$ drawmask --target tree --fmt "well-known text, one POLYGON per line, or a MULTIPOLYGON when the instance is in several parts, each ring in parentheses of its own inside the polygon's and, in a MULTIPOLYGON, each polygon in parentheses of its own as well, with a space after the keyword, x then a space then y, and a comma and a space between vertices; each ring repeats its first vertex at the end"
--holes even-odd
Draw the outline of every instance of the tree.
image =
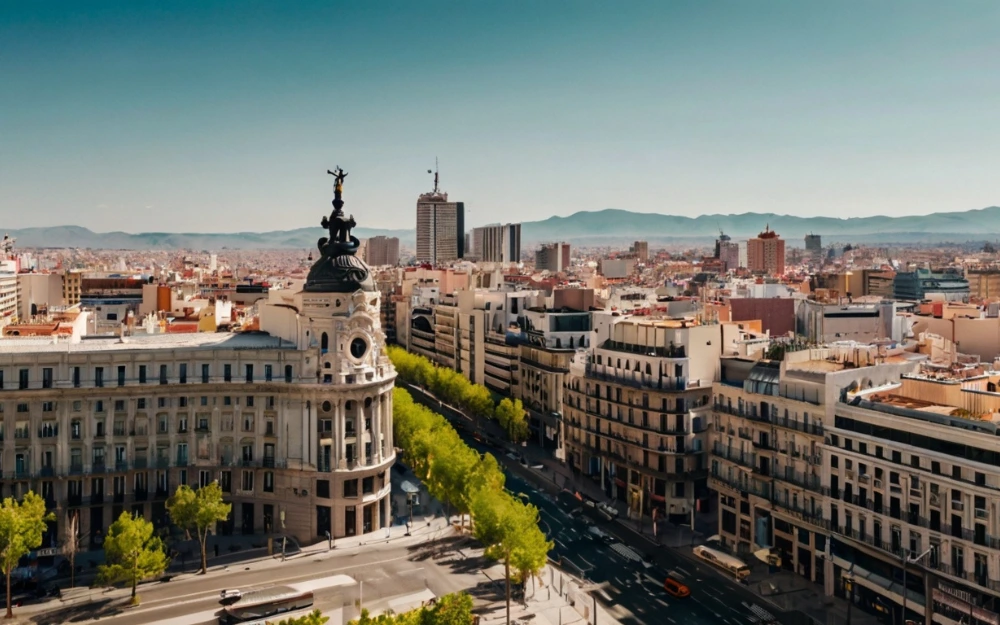
POLYGON ((55 519, 53 513, 47 513, 44 500, 32 491, 28 491, 21 502, 8 496, 0 505, 0 567, 6 579, 7 606, 5 618, 13 618, 11 599, 11 581, 12 573, 20 559, 42 544, 43 533, 46 529, 46 522, 55 519))
POLYGON ((132 603, 138 603, 136 589, 138 581, 164 573, 168 565, 168 559, 163 549, 163 544, 159 537, 155 535, 153 524, 138 516, 134 517, 124 511, 108 530, 104 543, 105 556, 107 563, 98 567, 98 583, 104 585, 126 582, 130 584, 132 603))
POLYGON ((425 610, 425 621, 429 621, 429 625, 470 625, 475 621, 472 613, 473 607, 473 599, 468 593, 454 593, 439 597, 433 607, 425 610))
POLYGON ((73 511, 69 516, 66 528, 66 536, 63 548, 63 553, 68 557, 70 562, 71 582, 71 588, 75 588, 75 556, 79 549, 79 511, 73 511))
POLYGON ((192 531, 196 534, 201 554, 201 574, 207 573, 207 535, 217 522, 227 520, 231 511, 231 504, 223 502, 223 493, 217 480, 195 491, 187 485, 180 485, 166 505, 167 509, 174 524, 188 531, 192 531))
POLYGON ((284 619, 278 622, 277 625, 322 625, 328 622, 330 618, 322 615, 318 609, 300 617, 284 619))
POLYGON ((497 406, 495 410, 496 418, 499 424, 505 431, 512 442, 519 443, 527 438, 529 431, 529 427, 527 422, 523 405, 520 399, 512 400, 508 398, 504 398, 497 406))
POLYGON ((506 587, 506 615, 508 625, 510 621, 511 580, 517 575, 516 579, 524 581, 523 572, 536 573, 541 569, 553 544, 545 538, 538 525, 538 509, 515 499, 503 491, 483 489, 478 492, 473 501, 473 514, 475 521, 474 535, 485 547, 484 555, 490 559, 502 562, 504 566, 506 587))

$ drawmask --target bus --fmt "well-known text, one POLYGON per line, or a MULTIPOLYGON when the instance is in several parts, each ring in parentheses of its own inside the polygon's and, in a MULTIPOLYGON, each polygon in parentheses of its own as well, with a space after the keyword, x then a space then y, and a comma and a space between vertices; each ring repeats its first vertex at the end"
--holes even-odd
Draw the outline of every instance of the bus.
POLYGON ((280 614, 300 610, 311 607, 314 602, 314 594, 310 591, 299 591, 286 585, 259 590, 244 592, 237 601, 225 607, 219 618, 220 625, 232 625, 249 621, 259 621, 280 614))
POLYGON ((744 562, 734 557, 717 550, 702 546, 696 546, 693 551, 697 557, 707 562, 728 572, 741 582, 747 579, 750 574, 750 569, 744 562))

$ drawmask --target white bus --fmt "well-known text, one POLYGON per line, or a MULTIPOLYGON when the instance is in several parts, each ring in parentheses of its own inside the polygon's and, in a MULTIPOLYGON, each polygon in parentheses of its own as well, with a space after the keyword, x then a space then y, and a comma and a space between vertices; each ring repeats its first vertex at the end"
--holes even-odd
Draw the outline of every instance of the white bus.
POLYGON ((741 560, 717 550, 702 546, 696 546, 693 551, 696 556, 705 561, 728 572, 741 582, 750 576, 750 568, 741 560))

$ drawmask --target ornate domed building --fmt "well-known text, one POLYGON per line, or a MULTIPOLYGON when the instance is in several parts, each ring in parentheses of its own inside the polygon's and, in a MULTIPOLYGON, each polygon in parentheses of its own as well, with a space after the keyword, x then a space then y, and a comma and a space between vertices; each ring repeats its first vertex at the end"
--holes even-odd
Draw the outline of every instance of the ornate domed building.
POLYGON ((337 170, 332 214, 321 223, 330 233, 319 241, 320 255, 301 290, 271 290, 267 302, 259 302, 261 333, 156 334, 51 342, 41 339, 4 339, 0 351, 0 420, 11 434, 0 440, 0 486, 3 496, 21 496, 29 489, 42 495, 55 516, 45 535, 45 545, 60 543, 71 515, 79 518, 81 535, 91 537, 90 548, 98 549, 109 524, 126 510, 164 526, 169 523, 164 503, 181 483, 197 488, 218 479, 233 514, 217 528, 220 534, 286 534, 302 542, 374 532, 390 524, 390 468, 393 464, 392 395, 395 372, 385 353, 379 318, 380 294, 365 263, 355 256, 359 241, 351 235, 355 219, 343 216, 343 171, 337 170))

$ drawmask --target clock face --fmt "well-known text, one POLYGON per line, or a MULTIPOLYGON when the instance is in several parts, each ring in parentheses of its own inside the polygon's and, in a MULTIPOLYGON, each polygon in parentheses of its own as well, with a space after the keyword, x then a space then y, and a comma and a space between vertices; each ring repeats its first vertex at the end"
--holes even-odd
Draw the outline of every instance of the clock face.
POLYGON ((360 360, 367 352, 368 348, 368 344, 366 340, 360 337, 355 337, 350 344, 350 352, 353 358, 360 360))

